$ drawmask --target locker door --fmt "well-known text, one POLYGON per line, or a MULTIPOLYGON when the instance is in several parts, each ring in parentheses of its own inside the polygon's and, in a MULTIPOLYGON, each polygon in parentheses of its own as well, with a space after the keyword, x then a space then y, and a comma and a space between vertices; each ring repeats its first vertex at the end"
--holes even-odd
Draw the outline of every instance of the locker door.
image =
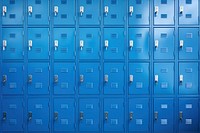
POLYGON ((174 0, 154 0, 154 24, 157 25, 174 25, 174 19, 175 21, 174 14, 174 8, 175 8, 174 4, 174 0))
POLYGON ((49 64, 47 63, 29 63, 28 66, 28 74, 27 78, 28 90, 28 94, 48 94, 49 92, 49 64))
POLYGON ((27 14, 28 16, 28 25, 48 25, 49 23, 49 0, 28 0, 27 14))
POLYGON ((104 51, 104 59, 124 59, 125 51, 124 44, 125 46, 125 33, 123 28, 104 28, 104 41, 103 48, 102 48, 104 51))
POLYGON ((154 94, 173 94, 174 92, 174 64, 172 63, 155 63, 154 66, 154 94))
POLYGON ((54 25, 74 25, 75 23, 75 1, 71 0, 55 0, 53 4, 54 5, 53 9, 54 21, 54 25))
POLYGON ((5 25, 22 25, 24 20, 23 11, 23 0, 2 0, 2 24, 5 25))
POLYGON ((129 31, 129 43, 128 47, 129 53, 129 59, 149 59, 149 49, 150 37, 149 28, 130 28, 129 31))
POLYGON ((129 25, 149 25, 150 18, 149 9, 150 11, 149 5, 149 1, 147 0, 129 0, 129 7, 128 11, 129 15, 129 25))
POLYGON ((198 48, 199 50, 198 41, 199 39, 198 38, 199 34, 198 36, 198 28, 180 28, 179 31, 179 59, 198 59, 198 48))
POLYGON ((149 63, 130 63, 129 66, 129 75, 128 79, 129 89, 129 94, 148 94, 149 92, 150 87, 149 84, 149 63))
POLYGON ((100 106, 99 101, 99 99, 98 99, 92 98, 94 99, 80 99, 79 104, 79 131, 87 131, 87 132, 91 131, 95 132, 93 131, 99 131, 100 123, 99 112, 100 114, 99 109, 100 111, 99 104, 100 106))
POLYGON ((1 126, 1 131, 6 132, 19 132, 24 130, 23 123, 23 100, 20 98, 3 97, 2 102, 2 114, 1 119, 2 117, 1 121, 2 125, 1 126))
POLYGON ((99 79, 100 81, 99 77, 100 73, 98 72, 100 72, 100 68, 98 63, 79 63, 79 81, 78 79, 79 85, 79 94, 99 94, 100 90, 99 79))
POLYGON ((198 94, 198 63, 179 63, 179 94, 198 94))
POLYGON ((129 124, 129 131, 136 132, 148 132, 150 130, 149 127, 149 99, 147 98, 132 98, 134 99, 129 99, 129 112, 128 116, 129 124))
POLYGON ((75 57, 75 29, 73 28, 54 28, 54 59, 58 60, 61 59, 74 59, 75 57))
POLYGON ((154 133, 161 133, 159 132, 168 133, 173 133, 174 129, 174 102, 173 98, 155 98, 154 101, 154 133))
POLYGON ((47 98, 29 98, 28 101, 28 113, 27 115, 28 119, 27 117, 28 123, 28 130, 29 132, 34 131, 36 132, 49 131, 49 99, 47 98))
POLYGON ((5 94, 21 94, 23 93, 24 85, 23 87, 24 71, 24 67, 22 63, 3 63, 2 66, 2 86, 1 90, 2 88, 2 93, 5 94))
POLYGON ((23 29, 21 28, 2 28, 2 45, 3 49, 2 53, 3 59, 23 59, 24 55, 23 46, 23 37, 24 37, 23 33, 23 29))
POLYGON ((174 59, 174 50, 175 44, 174 29, 172 28, 155 28, 154 31, 154 59, 174 59))
POLYGON ((99 28, 80 28, 79 31, 79 45, 77 47, 79 51, 79 58, 82 59, 99 59, 100 51, 100 33, 99 28))
POLYGON ((28 58, 31 59, 48 59, 49 57, 49 32, 48 28, 29 28, 28 31, 28 39, 27 44, 28 54, 28 58))
POLYGON ((123 132, 124 130, 124 99, 120 98, 107 98, 105 99, 104 100, 104 119, 103 117, 104 125, 104 129, 105 133, 107 131, 117 131, 115 132, 119 131, 123 132))
POLYGON ((64 132, 71 131, 71 132, 75 130, 75 104, 74 99, 68 98, 54 98, 54 112, 53 116, 54 132, 64 132))

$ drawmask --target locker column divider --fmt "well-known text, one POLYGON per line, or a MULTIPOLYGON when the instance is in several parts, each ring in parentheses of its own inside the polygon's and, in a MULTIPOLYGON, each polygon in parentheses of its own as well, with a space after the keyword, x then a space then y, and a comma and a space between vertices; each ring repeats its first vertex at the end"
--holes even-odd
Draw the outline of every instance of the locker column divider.
MULTIPOLYGON (((0 89, 0 112, 4 111, 2 109, 2 99, 3 101, 2 94, 2 89, 0 89)), ((2 17, 0 17, 0 42, 2 42, 2 17)), ((2 68, 2 56, 3 56, 2 52, 2 48, 0 45, 1 50, 0 48, 0 68, 2 68)), ((0 133, 2 133, 2 121, 0 121, 0 133)), ((0 69, 0 75, 4 74, 3 73, 0 69)), ((2 76, 0 76, 0 81, 2 81, 2 76)), ((2 3, 0 3, 0 7, 2 7, 2 3)))

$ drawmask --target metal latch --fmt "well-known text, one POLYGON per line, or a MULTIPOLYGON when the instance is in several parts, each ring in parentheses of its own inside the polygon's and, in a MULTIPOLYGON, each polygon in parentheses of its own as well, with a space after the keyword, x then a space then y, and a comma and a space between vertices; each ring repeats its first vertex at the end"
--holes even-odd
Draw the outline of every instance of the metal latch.
POLYGON ((84 46, 84 41, 82 40, 80 40, 80 49, 82 50, 84 46))
POLYGON ((130 112, 129 115, 129 119, 132 120, 133 118, 133 112, 130 112))
POLYGON ((5 40, 3 40, 3 50, 4 52, 7 46, 7 41, 5 40))
POLYGON ((58 81, 58 75, 54 75, 54 83, 57 83, 58 81))
POLYGON ((28 42, 28 46, 29 52, 31 50, 32 46, 32 40, 29 40, 28 42))
POLYGON ((6 16, 7 8, 8 7, 4 6, 2 8, 2 15, 5 16, 6 16))
POLYGON ((7 75, 3 75, 2 78, 2 82, 5 83, 7 82, 7 75))
POLYGON ((157 120, 158 118, 158 112, 156 112, 158 111, 154 112, 154 119, 157 120))
POLYGON ((106 49, 106 51, 109 45, 109 41, 107 40, 105 40, 105 44, 104 45, 106 49))
POLYGON ((182 6, 179 7, 180 13, 181 14, 182 14, 184 10, 184 7, 182 6))
POLYGON ((54 112, 54 119, 55 121, 58 120, 58 112, 54 112))
POLYGON ((58 40, 55 40, 54 42, 55 52, 57 50, 59 43, 58 45, 58 40))
POLYGON ((133 75, 129 75, 129 82, 132 83, 133 81, 133 75))
POLYGON ((58 14, 58 6, 54 6, 54 15, 57 16, 58 14))
POLYGON ((129 46, 132 51, 132 48, 134 44, 133 40, 130 40, 129 42, 129 46))
POLYGON ((107 6, 105 6, 104 9, 105 16, 107 16, 109 11, 109 7, 107 6))
POLYGON ((5 112, 3 112, 3 118, 2 118, 4 122, 7 118, 7 113, 5 112))
POLYGON ((104 80, 107 84, 108 80, 108 75, 104 75, 104 80))
POLYGON ((179 78, 181 84, 183 81, 183 75, 180 75, 179 78))
POLYGON ((108 112, 105 112, 104 115, 105 120, 108 120, 108 112))
POLYGON ((80 16, 83 16, 84 10, 84 6, 80 6, 80 16))
POLYGON ((81 110, 80 115, 80 120, 83 120, 84 116, 84 114, 81 110))
POLYGON ((29 16, 31 16, 33 11, 32 6, 28 6, 28 12, 29 16))
POLYGON ((32 75, 28 75, 28 82, 31 83, 32 83, 32 75))
POLYGON ((31 121, 32 119, 32 112, 28 112, 28 120, 31 121))
POLYGON ((158 48, 159 44, 159 41, 157 40, 155 40, 155 48, 158 48))
POLYGON ((184 41, 182 40, 180 40, 180 48, 182 48, 184 44, 184 41))
POLYGON ((134 15, 133 14, 134 9, 133 6, 130 6, 129 9, 130 16, 134 15))
POLYGON ((154 79, 157 84, 159 78, 158 75, 155 75, 154 79))
POLYGON ((80 75, 80 82, 83 83, 84 81, 84 75, 80 75))
POLYGON ((179 113, 179 118, 182 122, 183 116, 183 112, 181 110, 179 113))
POLYGON ((154 11, 155 9, 155 15, 158 15, 159 9, 158 5, 157 7, 156 5, 154 11))

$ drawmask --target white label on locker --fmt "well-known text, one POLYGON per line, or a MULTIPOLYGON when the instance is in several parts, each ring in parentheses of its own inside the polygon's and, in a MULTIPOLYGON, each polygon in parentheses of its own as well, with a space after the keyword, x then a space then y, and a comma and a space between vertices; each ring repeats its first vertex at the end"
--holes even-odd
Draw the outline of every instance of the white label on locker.
POLYGON ((143 123, 142 119, 136 119, 136 125, 142 125, 143 123))
POLYGON ((168 105, 166 104, 161 104, 161 108, 163 109, 167 109, 168 107, 168 105))
POLYGON ((93 119, 86 119, 86 125, 93 125, 94 123, 93 119))
POLYGON ((111 125, 118 125, 118 119, 111 119, 111 125))
POLYGON ((192 119, 186 119, 185 124, 187 125, 191 125, 192 123, 192 119))
POLYGON ((142 109, 143 107, 143 105, 141 104, 136 104, 136 108, 138 109, 142 109))
POLYGON ((187 104, 186 103, 185 108, 190 109, 192 108, 192 104, 187 104))
POLYGON ((93 109, 94 107, 94 105, 92 104, 86 104, 86 109, 93 109))
POLYGON ((167 119, 161 119, 161 125, 167 125, 167 121, 168 123, 167 119))
POLYGON ((118 104, 111 104, 111 109, 118 109, 118 104))

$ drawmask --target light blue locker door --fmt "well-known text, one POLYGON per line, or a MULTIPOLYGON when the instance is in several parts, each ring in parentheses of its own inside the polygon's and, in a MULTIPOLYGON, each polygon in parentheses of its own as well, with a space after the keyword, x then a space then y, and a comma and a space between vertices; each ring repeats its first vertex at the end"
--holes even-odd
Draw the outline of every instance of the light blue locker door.
POLYGON ((198 0, 179 0, 179 24, 184 25, 194 25, 196 24, 197 26, 198 22, 199 16, 198 12, 199 10, 198 6, 199 2, 198 0))
POLYGON ((104 105, 103 112, 104 110, 103 119, 104 129, 103 129, 106 133, 106 131, 119 132, 124 132, 125 125, 124 124, 124 99, 120 98, 105 98, 104 101, 104 105))
POLYGON ((28 52, 28 59, 49 59, 49 30, 48 28, 29 28, 28 31, 28 39, 26 43, 27 43, 26 48, 28 52))
POLYGON ((90 97, 90 99, 86 99, 85 97, 85 99, 81 98, 80 100, 79 98, 79 131, 81 132, 85 131, 86 132, 95 132, 100 131, 100 120, 99 116, 100 110, 100 106, 99 99, 94 99, 96 98, 91 99, 90 97))
POLYGON ((28 66, 27 85, 28 83, 28 94, 48 94, 49 92, 49 64, 47 63, 29 63, 28 66))
POLYGON ((53 46, 54 52, 54 59, 57 60, 70 59, 74 59, 75 57, 75 29, 73 28, 54 28, 54 42, 53 46))
POLYGON ((198 63, 179 63, 179 94, 187 94, 185 95, 194 94, 198 94, 198 80, 199 82, 198 74, 199 70, 198 69, 198 63))
POLYGON ((25 42, 23 40, 24 36, 24 32, 22 28, 2 28, 2 59, 23 59, 24 55, 23 43, 25 42))
POLYGON ((174 92, 174 64, 172 63, 154 63, 154 82, 153 80, 154 84, 154 94, 163 94, 161 95, 173 94, 174 92))
POLYGON ((198 28, 179 28, 179 59, 198 59, 198 51, 199 47, 198 44, 199 36, 199 32, 198 28))
POLYGON ((79 87, 79 94, 99 94, 100 90, 100 86, 99 82, 100 78, 99 79, 100 73, 100 67, 98 63, 79 63, 79 77, 78 81, 79 87))
POLYGON ((74 99, 70 98, 54 98, 54 102, 53 103, 54 107, 53 122, 53 127, 54 129, 53 128, 54 133, 71 131, 72 133, 75 129, 75 104, 74 99))
POLYGON ((2 90, 2 94, 23 94, 24 87, 23 85, 24 81, 23 83, 24 75, 24 67, 22 63, 3 63, 2 66, 2 84, 1 88, 2 90))
POLYGON ((80 28, 79 31, 79 46, 78 44, 77 48, 79 52, 79 59, 99 59, 100 51, 100 33, 99 28, 80 28))
POLYGON ((149 115, 150 117, 149 110, 150 112, 149 107, 150 107, 149 104, 149 99, 147 98, 133 98, 129 99, 129 112, 128 116, 129 126, 129 131, 134 132, 149 132, 150 128, 149 125, 150 127, 149 115))
POLYGON ((49 0, 28 0, 27 10, 25 11, 27 11, 28 25, 48 25, 49 23, 49 0))
POLYGON ((149 0, 129 0, 129 7, 128 11, 129 15, 129 25, 149 25, 150 21, 150 16, 149 12, 150 8, 149 3, 150 5, 149 0))
POLYGON ((74 25, 75 23, 75 1, 73 0, 55 0, 53 4, 53 11, 54 21, 54 25, 74 25))
POLYGON ((75 82, 75 64, 73 63, 56 63, 55 61, 54 66, 54 75, 53 79, 54 89, 54 94, 74 94, 76 88, 75 85, 76 85, 75 82))
POLYGON ((24 7, 23 2, 24 4, 23 0, 2 0, 2 25, 22 25, 24 20, 23 11, 23 5, 24 7))
POLYGON ((173 133, 174 131, 174 102, 173 98, 155 98, 154 101, 154 133, 161 133, 159 132, 166 133, 173 133))
POLYGON ((129 43, 128 47, 129 55, 129 59, 149 59, 149 53, 150 37, 149 28, 129 28, 129 43))
POLYGON ((5 97, 3 97, 2 102, 2 108, 1 125, 1 131, 9 133, 12 132, 22 132, 24 129, 25 128, 23 122, 23 99, 21 98, 5 97))
POLYGON ((154 24, 157 25, 174 25, 175 18, 174 15, 175 14, 174 11, 175 11, 174 8, 175 8, 174 4, 175 0, 154 0, 154 24))
POLYGON ((155 28, 154 31, 154 59, 174 59, 174 54, 175 42, 175 38, 174 29, 172 28, 155 28))

